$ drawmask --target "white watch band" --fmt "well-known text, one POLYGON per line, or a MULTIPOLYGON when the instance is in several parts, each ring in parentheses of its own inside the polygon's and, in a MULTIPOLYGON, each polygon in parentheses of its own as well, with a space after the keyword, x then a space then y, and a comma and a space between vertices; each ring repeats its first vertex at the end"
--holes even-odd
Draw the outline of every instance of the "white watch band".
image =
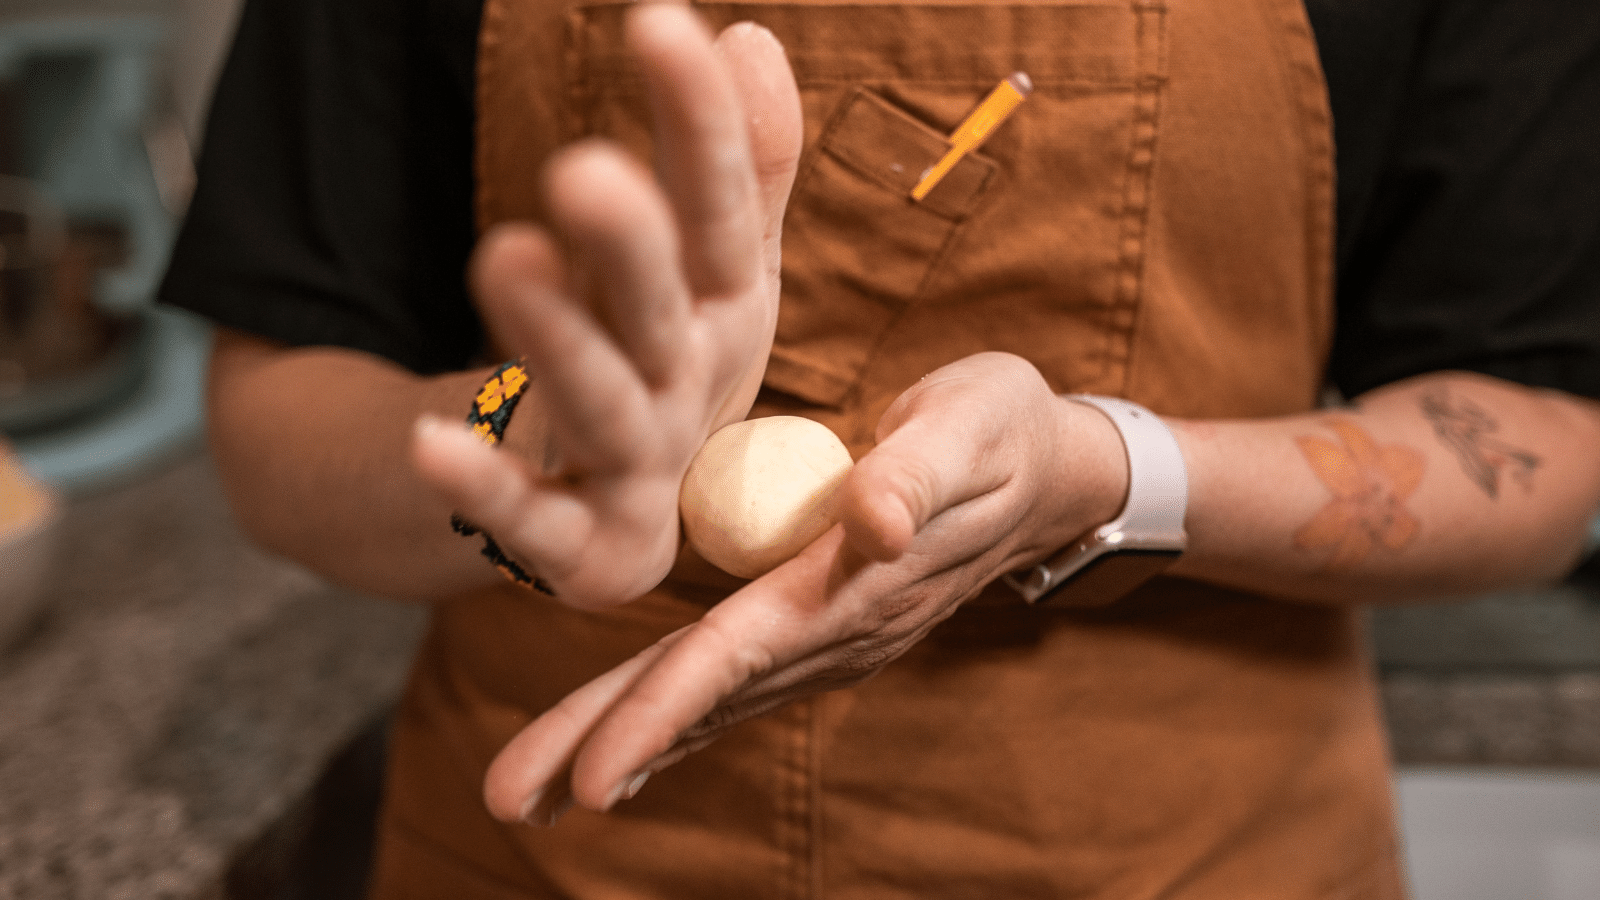
POLYGON ((1120 516, 1096 531, 1103 536, 1122 531, 1130 535, 1182 539, 1188 496, 1186 467, 1178 443, 1170 430, 1160 418, 1140 405, 1121 399, 1083 394, 1067 395, 1067 399, 1095 407, 1105 414, 1117 428, 1122 438, 1129 465, 1128 499, 1120 516))
POLYGON ((1093 602, 1109 602, 1119 597, 1106 594, 1127 591, 1160 571, 1182 552, 1186 544, 1184 525, 1188 495, 1186 467, 1177 440, 1158 416, 1138 404, 1115 398, 1083 394, 1065 395, 1067 399, 1094 407, 1107 416, 1121 435, 1129 466, 1129 486, 1123 510, 1114 520, 1096 529, 1051 558, 1028 570, 1004 576, 1004 580, 1032 603, 1053 592, 1094 565, 1116 555, 1140 556, 1145 559, 1116 576, 1099 580, 1093 588, 1100 593, 1093 602))

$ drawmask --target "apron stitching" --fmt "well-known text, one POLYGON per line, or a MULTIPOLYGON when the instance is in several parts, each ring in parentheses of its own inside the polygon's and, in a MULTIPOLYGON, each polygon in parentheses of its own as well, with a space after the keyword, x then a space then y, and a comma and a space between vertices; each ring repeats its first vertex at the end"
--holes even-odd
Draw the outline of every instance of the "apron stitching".
POLYGON ((592 109, 591 99, 595 92, 588 62, 591 54, 588 47, 588 34, 586 18, 580 6, 568 10, 566 15, 568 32, 567 39, 564 43, 562 82, 565 86, 566 102, 558 111, 563 140, 571 141, 583 134, 590 122, 586 111, 592 109))
POLYGON ((824 896, 821 848, 824 840, 822 802, 823 798, 822 781, 823 754, 820 733, 823 718, 822 709, 829 695, 824 694, 813 699, 806 704, 808 709, 806 736, 809 778, 807 796, 810 829, 807 849, 809 859, 806 897, 810 900, 824 896))
POLYGON ((983 179, 973 193, 974 199, 969 208, 959 219, 953 220, 939 249, 931 258, 920 280, 908 299, 902 312, 917 306, 924 297, 929 283, 937 275, 942 274, 942 267, 958 238, 964 232, 966 224, 976 213, 991 185, 999 180, 999 166, 997 162, 996 167, 986 172, 983 179))
POLYGON ((1293 93, 1301 127, 1297 134, 1308 205, 1314 207, 1305 218, 1308 257, 1306 294, 1308 323, 1322 323, 1322 327, 1308 329, 1308 352, 1319 361, 1319 371, 1325 371, 1332 338, 1327 325, 1333 318, 1328 312, 1332 302, 1333 166, 1332 125, 1326 92, 1326 83, 1317 54, 1306 50, 1316 47, 1301 2, 1279 3, 1280 27, 1296 40, 1274 45, 1275 53, 1294 87, 1293 93))
POLYGON ((1136 3, 1138 69, 1130 151, 1125 172, 1123 225, 1120 236, 1116 299, 1107 315, 1102 371, 1105 378, 1116 379, 1120 367, 1120 381, 1113 390, 1125 395, 1132 381, 1133 347, 1142 292, 1150 200, 1158 126, 1160 93, 1165 65, 1165 7, 1154 3, 1136 3))
POLYGON ((478 232, 484 231, 490 223, 500 218, 493 188, 481 174, 492 169, 488 159, 491 142, 487 139, 488 125, 480 110, 490 108, 489 86, 501 83, 494 62, 498 57, 495 45, 501 32, 497 24, 500 17, 500 6, 494 3, 485 3, 478 38, 477 56, 474 62, 474 96, 475 110, 473 122, 474 136, 474 199, 475 225, 478 232))
POLYGON ((779 845, 782 869, 780 896, 794 900, 805 900, 808 896, 808 860, 812 852, 809 830, 807 795, 810 718, 811 700, 793 704, 789 715, 795 720, 785 729, 788 737, 779 790, 780 828, 779 845))

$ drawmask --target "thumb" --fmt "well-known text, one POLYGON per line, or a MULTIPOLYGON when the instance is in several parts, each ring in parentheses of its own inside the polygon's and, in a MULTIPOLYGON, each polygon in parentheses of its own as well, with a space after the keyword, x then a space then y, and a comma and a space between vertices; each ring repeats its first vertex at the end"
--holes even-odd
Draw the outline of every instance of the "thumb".
POLYGON ((794 181, 803 143, 802 111, 797 86, 782 45, 769 30, 752 22, 739 22, 723 30, 714 45, 726 63, 746 117, 752 160, 757 178, 763 214, 765 244, 769 268, 776 271, 778 240, 789 194, 794 181))
POLYGON ((857 463, 840 489, 837 509, 849 543, 858 552, 872 560, 890 561, 905 553, 924 526, 939 513, 983 491, 974 478, 974 468, 957 443, 915 419, 894 431, 857 463))
MULTIPOLYGON (((1011 443, 1020 432, 1014 404, 1003 401, 1020 395, 1018 374, 1037 373, 1025 361, 1002 354, 979 354, 948 365, 920 380, 899 396, 881 416, 877 430, 878 445, 858 461, 836 495, 836 509, 850 547, 870 559, 889 562, 907 551, 927 524, 947 510, 999 488, 1008 481, 1018 457, 1011 443)), ((1041 379, 1036 387, 1053 400, 1041 379)))

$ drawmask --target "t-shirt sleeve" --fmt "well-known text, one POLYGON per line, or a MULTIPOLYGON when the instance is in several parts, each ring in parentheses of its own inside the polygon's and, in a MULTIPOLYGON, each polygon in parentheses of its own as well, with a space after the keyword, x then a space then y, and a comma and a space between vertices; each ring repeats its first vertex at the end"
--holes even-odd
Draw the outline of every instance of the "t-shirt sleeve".
POLYGON ((481 330, 467 298, 463 275, 472 240, 472 69, 478 17, 476 4, 435 0, 250 0, 242 12, 235 43, 219 78, 204 138, 197 186, 158 298, 229 326, 295 345, 338 345, 380 354, 421 373, 464 366, 481 344, 481 330))
MULTIPOLYGON (((1331 365, 1332 378, 1347 397, 1407 376, 1444 369, 1466 370, 1600 398, 1600 3, 1558 0, 1528 4, 1525 0, 1460 0, 1435 4, 1419 30, 1410 72, 1396 71, 1408 83, 1372 176, 1370 195, 1357 204, 1341 193, 1341 210, 1357 217, 1341 223, 1337 329, 1331 365)), ((1335 105, 1335 120, 1360 120, 1361 111, 1335 105)))

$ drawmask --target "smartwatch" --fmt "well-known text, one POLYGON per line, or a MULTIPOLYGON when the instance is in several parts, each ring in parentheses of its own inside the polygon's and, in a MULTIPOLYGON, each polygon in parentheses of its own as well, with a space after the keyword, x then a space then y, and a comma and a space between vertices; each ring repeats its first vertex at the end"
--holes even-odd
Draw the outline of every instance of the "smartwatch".
POLYGON ((1118 516, 1032 568, 1005 575, 1002 579, 1030 603, 1049 601, 1088 606, 1103 605, 1119 599, 1172 564, 1187 546, 1184 524, 1188 495, 1186 466, 1175 437, 1158 416, 1142 406, 1121 399, 1083 394, 1063 395, 1065 399, 1096 408, 1110 419, 1121 436, 1130 471, 1126 503, 1118 516))

